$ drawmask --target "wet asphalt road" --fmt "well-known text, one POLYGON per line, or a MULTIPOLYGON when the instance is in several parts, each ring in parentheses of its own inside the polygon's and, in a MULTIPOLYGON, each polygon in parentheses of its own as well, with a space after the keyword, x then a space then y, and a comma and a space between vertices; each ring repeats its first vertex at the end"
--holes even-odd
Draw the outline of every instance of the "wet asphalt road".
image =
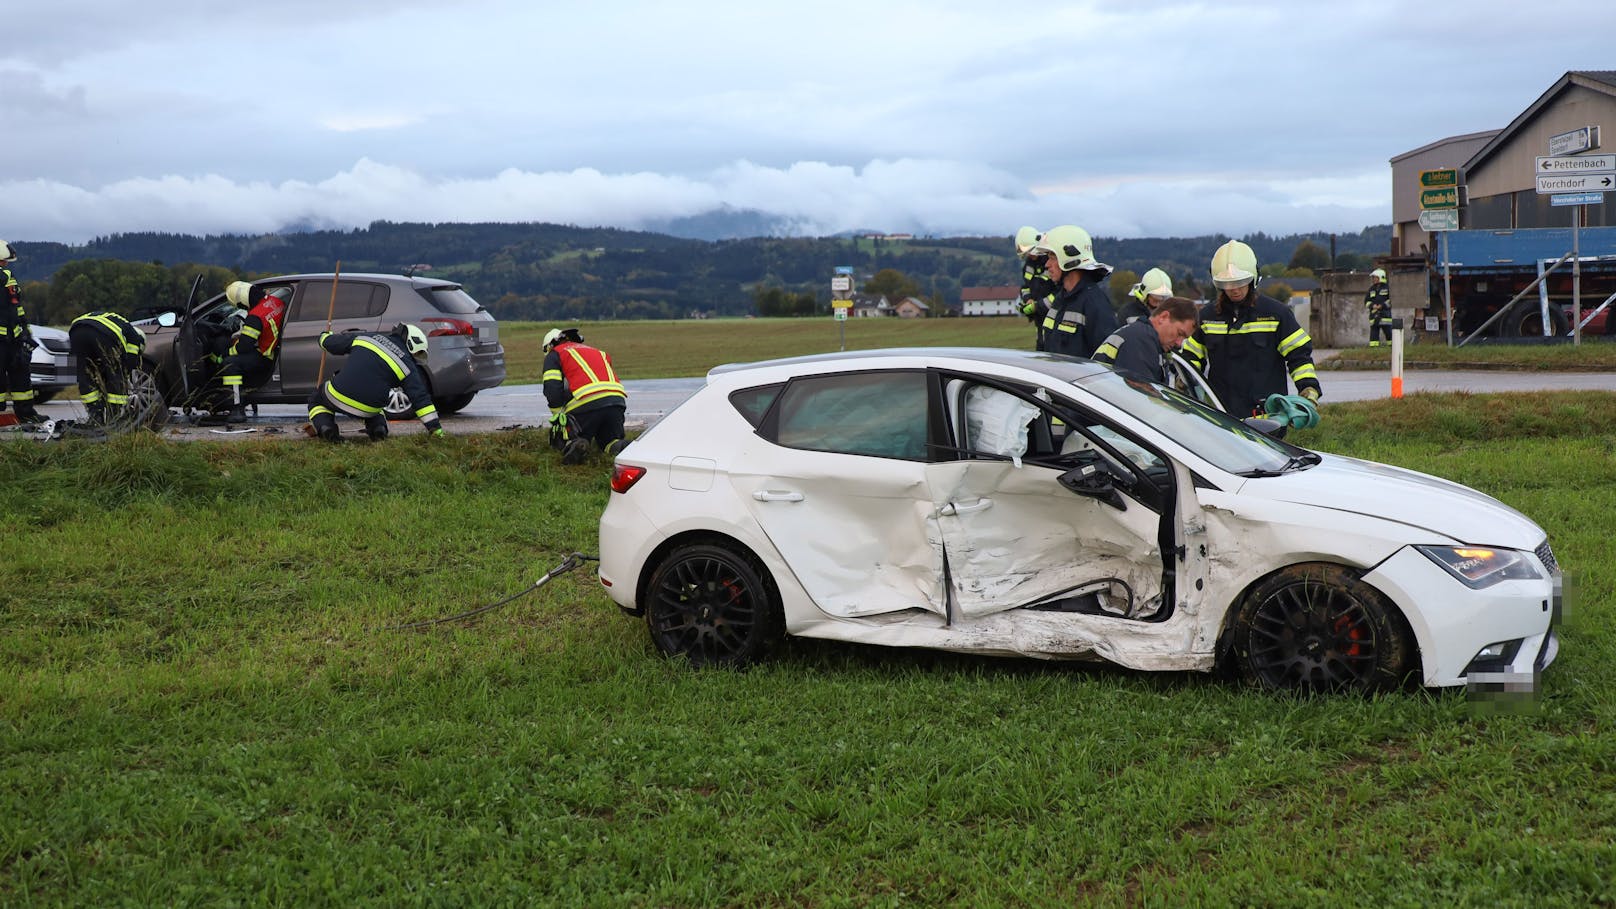
MULTIPOLYGON (((1403 387, 1405 396, 1426 392, 1514 392, 1548 390, 1583 390, 1616 391, 1616 373, 1539 373, 1419 370, 1405 372, 1403 387)), ((542 427, 549 415, 539 384, 505 386, 481 392, 465 410, 444 420, 449 433, 489 432, 519 427, 542 427)), ((301 437, 300 429, 305 420, 306 408, 300 405, 264 405, 257 419, 238 426, 196 426, 179 420, 164 432, 174 437, 224 439, 235 437, 276 436, 301 437)), ((626 381, 629 403, 627 422, 631 431, 652 425, 704 384, 702 377, 626 381)), ((1385 370, 1320 370, 1325 403, 1383 398, 1391 396, 1390 374, 1385 370)), ((50 419, 83 419, 83 409, 77 402, 52 402, 39 408, 50 419)), ((391 432, 402 435, 421 431, 419 422, 394 422, 391 432)), ((344 433, 358 433, 359 423, 353 420, 341 420, 344 433)))

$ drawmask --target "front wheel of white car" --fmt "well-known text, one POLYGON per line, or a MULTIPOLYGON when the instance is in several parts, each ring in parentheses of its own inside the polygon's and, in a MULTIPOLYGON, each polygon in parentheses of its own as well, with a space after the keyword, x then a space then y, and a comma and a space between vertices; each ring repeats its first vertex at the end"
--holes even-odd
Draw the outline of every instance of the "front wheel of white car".
POLYGON ((654 570, 646 589, 646 619, 653 643, 667 657, 683 656, 692 666, 743 666, 758 660, 783 635, 783 617, 776 597, 753 558, 724 545, 700 544, 677 547, 654 570))
POLYGON ((1243 678, 1267 688, 1319 692, 1374 692, 1398 688, 1417 665, 1413 636, 1400 614, 1386 597, 1341 566, 1321 563, 1290 566, 1259 583, 1241 603, 1231 625, 1230 658, 1243 678))

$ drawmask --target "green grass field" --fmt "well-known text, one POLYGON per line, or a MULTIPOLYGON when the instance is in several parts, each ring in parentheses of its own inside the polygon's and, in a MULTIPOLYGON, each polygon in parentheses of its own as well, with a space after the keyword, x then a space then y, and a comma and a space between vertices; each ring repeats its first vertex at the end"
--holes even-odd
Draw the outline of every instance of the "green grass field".
MULTIPOLYGON (((981 346, 1032 349, 1035 330, 1021 317, 983 317, 911 320, 891 318, 851 319, 840 325, 828 317, 806 319, 740 319, 598 322, 585 323, 580 327, 587 342, 610 352, 620 375, 628 380, 700 376, 719 364, 834 351, 907 346, 981 346)), ((1616 344, 1590 342, 1574 348, 1568 345, 1479 345, 1450 350, 1442 345, 1422 344, 1406 348, 1407 368, 1487 368, 1564 371, 1616 369, 1616 344)), ((543 360, 540 343, 549 323, 505 322, 499 326, 507 357, 508 383, 538 382, 543 360)), ((1385 368, 1390 358, 1388 349, 1363 347, 1340 351, 1338 366, 1349 368, 1385 368)))
POLYGON ((1255 692, 1209 678, 795 641, 751 672, 694 672, 654 655, 642 625, 617 613, 588 572, 574 572, 476 623, 405 632, 383 626, 472 608, 524 589, 571 550, 592 552, 608 475, 602 462, 563 468, 537 432, 332 446, 267 441, 181 445, 143 434, 100 444, 0 443, 0 506, 8 552, 0 643, 0 905, 1045 906, 1583 906, 1608 904, 1616 890, 1616 687, 1609 530, 1616 501, 1616 396, 1561 393, 1514 396, 1445 395, 1331 405, 1303 444, 1400 463, 1481 487, 1540 521, 1582 589, 1538 709, 1524 713, 1480 711, 1458 694, 1301 698, 1255 692))

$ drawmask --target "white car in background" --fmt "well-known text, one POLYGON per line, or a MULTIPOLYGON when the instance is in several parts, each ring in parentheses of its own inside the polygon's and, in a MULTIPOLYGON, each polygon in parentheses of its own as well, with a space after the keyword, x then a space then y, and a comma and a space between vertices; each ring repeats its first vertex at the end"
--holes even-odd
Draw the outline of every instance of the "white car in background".
POLYGON ((30 362, 31 381, 36 395, 36 403, 44 403, 50 400, 61 390, 76 387, 76 360, 69 354, 68 335, 65 330, 30 324, 29 329, 38 345, 32 352, 30 362))
POLYGON ((931 348, 848 353, 718 367, 703 387, 619 454, 600 528, 600 581, 620 608, 645 617, 656 648, 697 665, 745 664, 785 635, 991 654, 1104 661, 1141 670, 1227 670, 1268 688, 1375 691, 1417 681, 1428 686, 1528 691, 1556 655, 1561 576, 1544 531, 1522 514, 1473 489, 1413 471, 1292 446, 1162 386, 1123 376, 1088 360, 1012 350, 931 348))

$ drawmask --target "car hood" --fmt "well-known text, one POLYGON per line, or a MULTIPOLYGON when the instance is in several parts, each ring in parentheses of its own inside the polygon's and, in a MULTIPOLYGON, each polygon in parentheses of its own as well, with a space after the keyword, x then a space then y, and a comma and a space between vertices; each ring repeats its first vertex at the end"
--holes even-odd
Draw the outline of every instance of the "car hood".
POLYGON ((1410 470, 1327 453, 1319 464, 1276 477, 1250 479, 1241 488, 1240 495, 1332 509, 1396 522, 1441 534, 1458 542, 1530 550, 1542 542, 1546 533, 1530 518, 1486 494, 1454 482, 1410 470))

